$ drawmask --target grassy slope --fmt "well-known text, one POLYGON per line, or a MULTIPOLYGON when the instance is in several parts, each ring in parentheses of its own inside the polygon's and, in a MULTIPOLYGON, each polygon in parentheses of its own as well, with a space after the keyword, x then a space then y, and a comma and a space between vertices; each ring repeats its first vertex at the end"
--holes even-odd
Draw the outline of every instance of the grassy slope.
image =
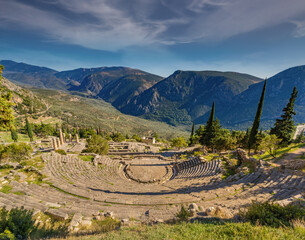
POLYGON ((114 231, 103 234, 90 236, 74 237, 69 239, 85 239, 89 240, 106 239, 111 239, 115 240, 124 239, 128 239, 132 240, 141 239, 181 239, 233 239, 231 240, 240 239, 272 239, 276 240, 281 239, 305 239, 305 229, 300 227, 295 229, 289 228, 275 228, 258 226, 254 226, 249 223, 206 223, 205 224, 199 223, 181 223, 172 225, 162 224, 154 226, 139 226, 124 228, 117 231, 114 231))
POLYGON ((156 132, 161 136, 173 137, 174 136, 180 135, 188 137, 189 133, 183 128, 176 128, 160 122, 152 121, 147 120, 123 114, 114 108, 111 104, 99 99, 86 98, 57 91, 36 89, 37 90, 32 90, 49 103, 50 107, 48 114, 58 117, 70 123, 87 127, 100 127, 104 130, 109 131, 119 131, 125 134, 132 134, 136 133, 141 135, 148 134, 152 132, 156 132))

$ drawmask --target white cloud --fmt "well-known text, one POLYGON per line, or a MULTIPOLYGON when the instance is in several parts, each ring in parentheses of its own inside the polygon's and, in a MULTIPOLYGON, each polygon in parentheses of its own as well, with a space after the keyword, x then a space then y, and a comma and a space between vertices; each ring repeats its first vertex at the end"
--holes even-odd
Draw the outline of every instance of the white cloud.
MULTIPOLYGON (((301 0, 259 0, 142 0, 53 0, 52 5, 60 8, 71 14, 66 15, 62 12, 53 11, 23 2, 17 2, 13 0, 5 0, 1 2, 0 15, 2 20, 0 26, 6 25, 8 22, 20 25, 27 28, 40 31, 56 41, 75 44, 90 48, 104 50, 118 50, 130 46, 144 46, 154 44, 171 44, 198 41, 212 41, 224 39, 240 34, 263 28, 270 27, 284 23, 295 21, 297 17, 305 12, 305 2, 301 0)), ((294 22, 297 26, 296 36, 305 36, 305 31, 304 23, 294 22)), ((44 4, 51 1, 40 1, 44 4)))

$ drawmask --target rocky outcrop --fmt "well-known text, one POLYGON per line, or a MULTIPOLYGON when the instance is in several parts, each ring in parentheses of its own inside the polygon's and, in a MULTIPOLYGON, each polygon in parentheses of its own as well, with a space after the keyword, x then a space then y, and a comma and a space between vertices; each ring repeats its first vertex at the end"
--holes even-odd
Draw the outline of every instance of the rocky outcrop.
POLYGON ((262 162, 261 161, 256 159, 252 157, 249 157, 246 152, 246 151, 240 148, 237 148, 235 152, 237 154, 238 162, 239 160, 239 165, 242 165, 244 163, 248 163, 252 165, 253 169, 256 169, 262 166, 262 162))

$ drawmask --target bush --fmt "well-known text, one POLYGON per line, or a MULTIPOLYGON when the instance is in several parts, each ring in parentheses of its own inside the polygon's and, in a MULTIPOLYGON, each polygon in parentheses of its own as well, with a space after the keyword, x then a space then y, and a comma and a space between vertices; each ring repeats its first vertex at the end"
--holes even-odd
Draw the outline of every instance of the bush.
POLYGON ((8 211, 4 208, 0 210, 0 225, 1 239, 27 239, 30 235, 36 228, 34 224, 33 213, 32 211, 26 210, 22 207, 20 209, 18 208, 14 208, 9 211, 8 211))
POLYGON ((290 226, 293 220, 303 220, 305 217, 305 209, 300 206, 289 205, 285 206, 280 206, 279 204, 266 202, 264 203, 253 202, 246 210, 246 212, 241 212, 240 215, 247 221, 249 221, 254 224, 258 223, 262 225, 272 226, 273 227, 290 226))
POLYGON ((117 142, 121 142, 125 140, 125 136, 119 132, 115 133, 113 133, 109 136, 111 137, 113 141, 117 142))
POLYGON ((176 216, 180 221, 184 221, 188 220, 188 218, 192 216, 192 213, 183 206, 185 205, 182 205, 180 210, 176 215, 176 216))
POLYGON ((99 135, 93 134, 90 139, 89 137, 87 140, 87 149, 83 152, 97 153, 95 154, 105 155, 109 152, 108 151, 109 148, 107 140, 102 137, 99 135))
POLYGON ((0 160, 6 159, 20 162, 23 159, 30 157, 30 156, 33 151, 32 147, 29 145, 25 143, 13 143, 9 145, 4 147, 1 147, 0 150, 0 160))
POLYGON ((182 137, 176 137, 178 138, 174 138, 170 140, 171 142, 171 146, 174 148, 179 148, 179 149, 187 146, 187 144, 184 138, 182 137))

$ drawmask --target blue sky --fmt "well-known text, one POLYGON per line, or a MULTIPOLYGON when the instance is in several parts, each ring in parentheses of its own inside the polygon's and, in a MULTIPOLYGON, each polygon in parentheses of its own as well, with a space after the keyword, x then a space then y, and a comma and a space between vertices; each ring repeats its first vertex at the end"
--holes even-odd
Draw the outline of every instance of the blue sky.
POLYGON ((64 70, 82 67, 117 66, 127 66, 144 70, 166 77, 176 70, 212 70, 245 72, 261 77, 269 77, 289 67, 305 64, 305 0, 145 0, 0 0, 0 59, 8 59, 53 68, 57 70, 64 70))

